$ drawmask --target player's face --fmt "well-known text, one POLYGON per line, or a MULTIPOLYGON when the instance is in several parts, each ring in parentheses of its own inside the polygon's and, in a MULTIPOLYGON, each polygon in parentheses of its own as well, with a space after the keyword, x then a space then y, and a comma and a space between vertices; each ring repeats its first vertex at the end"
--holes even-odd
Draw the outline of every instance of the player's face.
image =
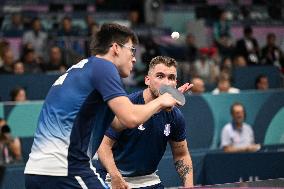
POLYGON ((134 65, 136 61, 135 54, 135 49, 131 40, 130 39, 127 43, 123 44, 119 44, 120 52, 120 62, 118 66, 118 70, 120 74, 120 76, 124 78, 129 76, 131 71, 132 71, 134 65))
POLYGON ((244 120, 245 115, 243 107, 239 105, 235 105, 237 106, 234 106, 233 111, 233 115, 232 113, 233 118, 236 123, 242 123, 244 120))
POLYGON ((166 65, 162 64, 157 64, 154 68, 150 70, 149 74, 145 77, 145 83, 149 88, 151 92, 153 97, 155 97, 155 98, 159 96, 159 89, 161 85, 169 85, 175 87, 176 87, 177 83, 177 79, 176 81, 177 76, 177 72, 175 67, 174 66, 168 67, 166 65))

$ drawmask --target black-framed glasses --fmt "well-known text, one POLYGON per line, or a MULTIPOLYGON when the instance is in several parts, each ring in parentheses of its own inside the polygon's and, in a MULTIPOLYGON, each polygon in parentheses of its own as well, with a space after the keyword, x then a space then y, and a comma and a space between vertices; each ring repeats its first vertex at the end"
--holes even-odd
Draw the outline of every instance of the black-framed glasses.
POLYGON ((129 46, 119 43, 118 42, 119 45, 127 48, 131 51, 133 58, 135 56, 136 52, 136 48, 132 47, 133 46, 129 46))

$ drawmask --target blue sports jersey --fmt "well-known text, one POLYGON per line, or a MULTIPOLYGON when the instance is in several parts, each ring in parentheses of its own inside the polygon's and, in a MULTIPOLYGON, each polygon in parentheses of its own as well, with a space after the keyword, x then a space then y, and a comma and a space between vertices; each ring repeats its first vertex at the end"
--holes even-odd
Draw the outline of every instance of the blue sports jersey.
POLYGON ((106 60, 95 57, 90 57, 89 59, 85 59, 74 65, 64 74, 57 79, 49 91, 44 103, 40 114, 32 148, 24 173, 31 174, 58 176, 65 176, 74 174, 79 172, 82 174, 90 170, 90 161, 100 144, 106 130, 114 118, 114 114, 108 106, 106 101, 119 96, 126 96, 118 71, 114 64, 106 60))
MULTIPOLYGON (((186 134, 184 117, 178 108, 174 107, 172 111, 168 112, 166 111, 162 111, 158 113, 153 115, 150 119, 143 124, 136 128, 132 129, 126 129, 120 132, 116 132, 110 127, 106 132, 106 136, 116 140, 113 150, 115 162, 122 175, 127 177, 132 176, 138 176, 150 174, 156 171, 158 165, 166 149, 167 143, 170 140, 178 142, 182 141, 186 139, 186 134)), ((129 95, 130 100, 135 104, 145 104, 143 96, 143 91, 140 91, 129 95)))

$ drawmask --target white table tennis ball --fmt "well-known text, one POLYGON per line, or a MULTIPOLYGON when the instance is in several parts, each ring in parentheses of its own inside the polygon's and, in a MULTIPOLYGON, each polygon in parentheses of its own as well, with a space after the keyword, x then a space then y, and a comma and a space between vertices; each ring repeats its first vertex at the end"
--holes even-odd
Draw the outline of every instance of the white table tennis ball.
POLYGON ((174 39, 178 39, 180 35, 179 32, 172 32, 171 36, 173 40, 174 39))

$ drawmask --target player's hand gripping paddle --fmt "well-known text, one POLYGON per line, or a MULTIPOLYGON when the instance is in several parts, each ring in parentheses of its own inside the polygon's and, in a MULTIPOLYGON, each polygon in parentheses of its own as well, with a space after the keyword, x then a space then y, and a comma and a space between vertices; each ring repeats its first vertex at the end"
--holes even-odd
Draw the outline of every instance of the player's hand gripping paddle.
MULTIPOLYGON (((177 89, 171 86, 167 85, 162 85, 159 90, 159 92, 161 95, 165 93, 168 93, 172 95, 174 99, 175 98, 179 103, 179 105, 183 106, 184 105, 186 101, 184 96, 183 93, 182 93, 177 89)), ((167 111, 172 110, 171 109, 171 108, 168 110, 167 108, 167 111)))

